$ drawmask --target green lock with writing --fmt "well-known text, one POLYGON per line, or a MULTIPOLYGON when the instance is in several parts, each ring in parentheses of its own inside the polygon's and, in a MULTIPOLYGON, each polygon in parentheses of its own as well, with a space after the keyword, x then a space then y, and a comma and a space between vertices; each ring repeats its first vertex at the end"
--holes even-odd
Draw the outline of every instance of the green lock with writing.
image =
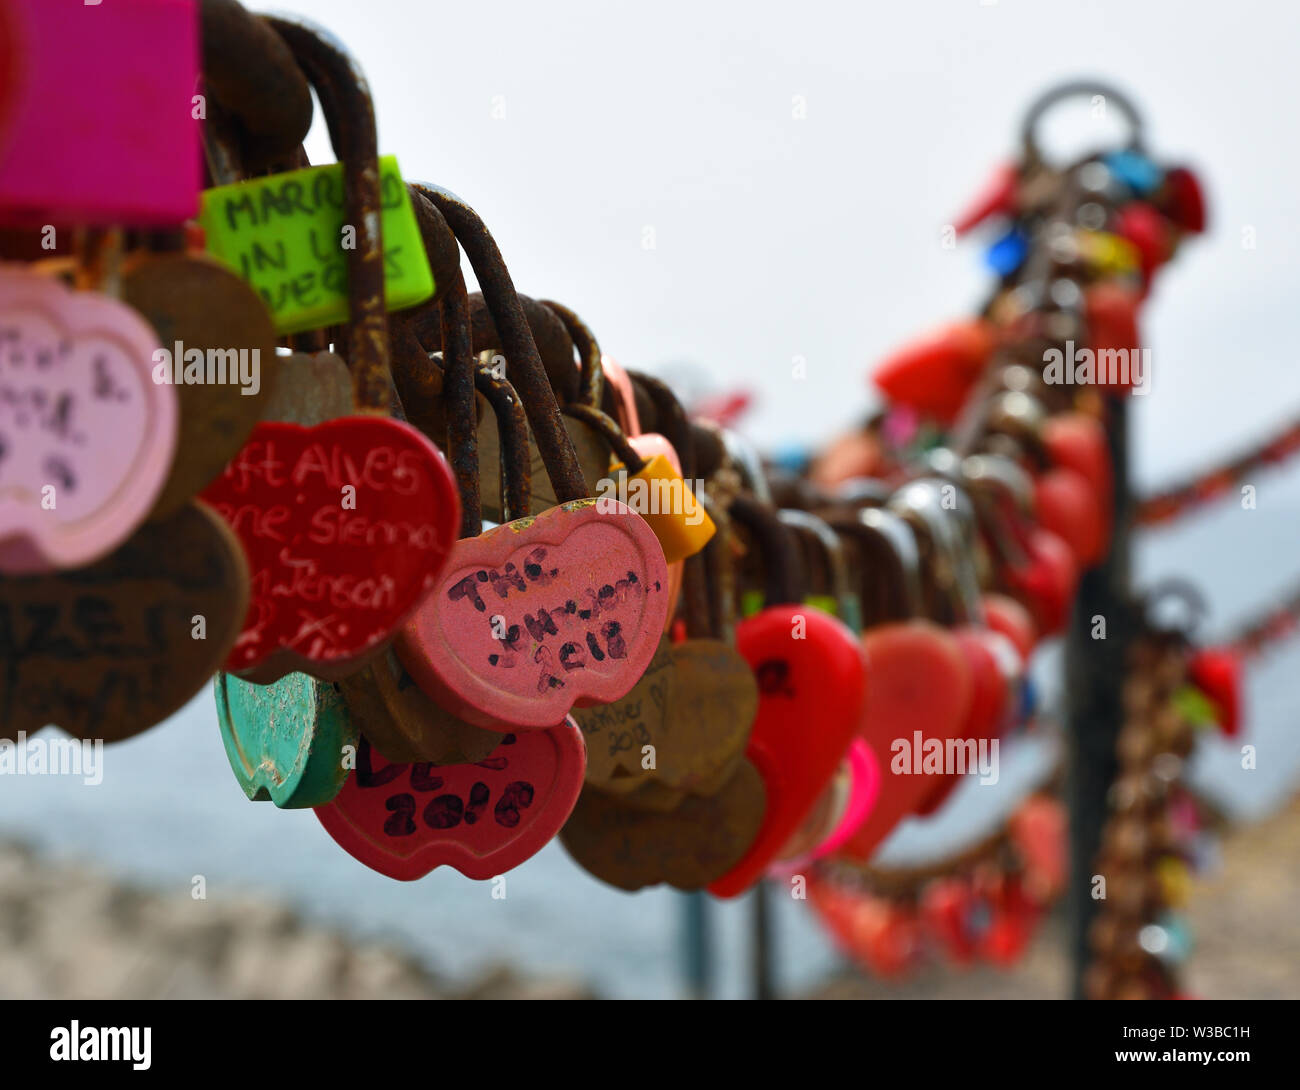
MULTIPOLYGON (((345 221, 343 165, 338 163, 295 170, 203 191, 199 220, 205 231, 207 250, 251 284, 263 299, 280 334, 288 334, 343 323, 348 319, 348 250, 356 246, 356 229, 345 221)), ((400 310, 428 299, 434 293, 434 281, 421 240, 409 195, 394 156, 380 158, 381 218, 385 271, 385 299, 388 310, 400 310)))

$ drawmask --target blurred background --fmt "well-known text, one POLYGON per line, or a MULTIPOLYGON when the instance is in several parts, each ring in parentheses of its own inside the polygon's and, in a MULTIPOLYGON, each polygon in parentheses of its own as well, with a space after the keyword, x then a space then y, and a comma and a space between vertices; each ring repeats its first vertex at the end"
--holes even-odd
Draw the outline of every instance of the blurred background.
MULTIPOLYGON (((1154 158, 1192 164, 1208 189, 1212 227, 1162 272, 1145 314, 1154 390, 1134 403, 1135 471, 1139 493, 1218 461, 1293 417, 1300 403, 1294 328, 1300 155, 1285 123, 1300 55, 1300 9, 1287 3, 1146 1, 929 0, 911 4, 658 3, 633 11, 590 2, 432 4, 410 0, 284 0, 276 9, 313 18, 346 43, 370 79, 383 153, 397 155, 405 177, 439 183, 467 199, 493 231, 521 293, 564 301, 591 324, 607 354, 699 396, 747 391, 754 400, 740 428, 768 452, 815 445, 858 420, 871 405, 866 376, 876 358, 920 331, 977 307, 990 283, 978 242, 945 249, 943 228, 1014 145, 1021 112, 1045 86, 1082 74, 1116 84, 1139 105, 1154 158)), ((627 896, 590 879, 555 843, 510 875, 507 898, 444 869, 413 885, 389 881, 340 852, 311 815, 247 802, 229 771, 207 691, 166 724, 106 751, 102 785, 49 776, 0 779, 0 841, 0 885, 0 995, 510 994, 672 997, 683 993, 682 896, 664 889, 627 896), (208 900, 189 897, 201 874, 208 900)), ((1233 822, 1219 869, 1199 880, 1190 915, 1198 943, 1187 976, 1200 995, 1300 995, 1300 813, 1287 807, 1300 781, 1300 638, 1252 671, 1244 739, 1258 747, 1258 768, 1243 772, 1236 746, 1203 737, 1193 782, 1233 822)), ((1138 540, 1138 580, 1185 574, 1207 592, 1210 631, 1221 631, 1276 599, 1300 572, 1300 471, 1260 475, 1256 510, 1228 502, 1138 540)), ((804 903, 776 897, 777 980, 784 994, 1065 995, 1066 971, 1059 925, 1050 921, 1021 967, 1009 974, 932 972, 898 987, 863 980, 837 951, 804 903)), ((994 828, 1054 763, 1056 740, 1049 732, 1006 746, 997 787, 966 786, 934 820, 907 822, 885 846, 884 860, 903 863, 942 857, 994 828)), ((712 908, 716 994, 747 995, 748 918, 743 901, 712 908)), ((1087 114, 1062 110, 1047 133, 1049 146, 1091 146, 1107 136, 1087 114)), ((314 163, 333 159, 320 117, 307 148, 314 163)), ((1050 647, 1037 666, 1049 696, 1060 670, 1050 647)))

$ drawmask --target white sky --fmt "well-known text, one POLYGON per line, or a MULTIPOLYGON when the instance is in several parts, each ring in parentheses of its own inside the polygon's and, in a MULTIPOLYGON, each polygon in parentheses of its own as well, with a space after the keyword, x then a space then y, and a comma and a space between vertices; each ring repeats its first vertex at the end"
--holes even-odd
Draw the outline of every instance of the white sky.
MULTIPOLYGON (((521 292, 563 300, 589 320, 606 351, 629 365, 662 370, 693 362, 717 389, 749 383, 762 399, 748 426, 760 442, 817 441, 864 410, 864 375, 873 360, 928 325, 969 311, 987 284, 976 244, 942 250, 939 231, 1013 144, 1021 111, 1040 89, 1064 77, 1095 73, 1130 92, 1146 114, 1149 146, 1158 158, 1185 157, 1201 170, 1212 202, 1213 236, 1185 250, 1160 287, 1148 317, 1156 393, 1139 408, 1138 473, 1151 482, 1211 456, 1300 404, 1300 377, 1292 333, 1297 215, 1294 105, 1300 45, 1300 6, 1265 2, 950 0, 902 3, 657 3, 636 9, 567 0, 447 4, 396 0, 292 0, 277 7, 312 17, 350 45, 374 90, 382 152, 396 154, 407 176, 446 185, 476 206, 498 239, 521 292), (807 380, 790 378, 795 356, 807 359, 807 380), (791 117, 795 95, 805 97, 806 120, 791 117), (1255 227, 1256 249, 1240 247, 1245 226, 1255 227), (642 248, 643 228, 653 227, 655 250, 642 248), (491 116, 503 95, 505 119, 491 116)), ((322 126, 310 143, 314 162, 329 159, 322 126)))

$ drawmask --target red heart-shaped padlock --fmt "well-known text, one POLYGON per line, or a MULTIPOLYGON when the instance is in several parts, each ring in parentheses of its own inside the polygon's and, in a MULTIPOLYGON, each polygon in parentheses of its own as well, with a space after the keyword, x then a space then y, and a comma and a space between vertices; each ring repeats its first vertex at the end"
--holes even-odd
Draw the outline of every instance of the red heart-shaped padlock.
POLYGON ((992 325, 983 319, 971 319, 944 326, 890 354, 878 366, 872 376, 875 385, 894 402, 907 405, 944 423, 950 422, 961 409, 972 386, 987 364, 996 341, 992 325))
POLYGON ((869 680, 860 731, 873 750, 883 778, 876 804, 861 827, 846 841, 839 854, 865 862, 902 819, 912 813, 935 787, 934 777, 916 773, 913 759, 918 733, 922 744, 937 740, 941 746, 960 734, 968 719, 972 700, 971 670, 966 655, 950 633, 932 622, 918 620, 876 627, 863 634, 861 642, 869 680))
POLYGON ((1099 499, 1103 515, 1106 536, 1109 540, 1111 513, 1113 501, 1113 474, 1105 429, 1096 417, 1083 413, 1067 412, 1049 416, 1043 424, 1041 439, 1045 453, 1053 465, 1072 469, 1082 474, 1089 482, 1099 499))
MULTIPOLYGON (((1011 690, 994 642, 1003 638, 996 633, 971 626, 964 626, 953 631, 953 635, 967 660, 971 681, 971 699, 965 722, 958 734, 960 739, 973 741, 977 747, 974 755, 968 754, 967 774, 979 767, 970 760, 978 761, 978 747, 1000 734, 1009 710, 1011 690)), ((932 789, 917 806, 916 813, 923 817, 938 811, 963 777, 954 770, 936 780, 932 789)))
POLYGON ((1141 270, 1144 280, 1149 280, 1153 272, 1171 256, 1173 244, 1168 220, 1152 206, 1144 202, 1133 201, 1120 208, 1116 214, 1114 232, 1132 243, 1138 252, 1141 270))
POLYGON ((310 428, 283 422, 261 422, 227 468, 200 495, 229 523, 244 547, 252 574, 252 602, 244 626, 224 669, 257 683, 269 683, 296 669, 329 681, 347 676, 377 652, 432 588, 457 534, 460 501, 449 468, 435 446, 411 425, 381 416, 342 417, 310 428))
POLYGON ((396 880, 415 880, 441 865, 448 865, 470 878, 482 880, 501 875, 532 856, 557 834, 578 801, 586 765, 586 753, 581 731, 571 719, 547 730, 504 735, 500 745, 482 762, 458 765, 386 763, 362 736, 358 745, 355 771, 332 802, 313 810, 325 829, 347 852, 369 867, 396 880))
POLYGON ((1200 183, 1195 174, 1185 167, 1175 167, 1166 171, 1164 178, 1162 205, 1172 221, 1184 230, 1196 233, 1204 232, 1206 225, 1206 203, 1200 183))
POLYGON ((1098 495, 1086 477, 1069 467, 1055 467, 1039 475, 1034 482, 1034 509, 1039 522, 1067 543, 1080 570, 1092 567, 1104 557, 1109 546, 1107 521, 1098 495))
POLYGON ((1230 648, 1209 647, 1201 649, 1194 654, 1189 662, 1189 678, 1217 708, 1219 715, 1219 727, 1226 736, 1235 737, 1240 729, 1242 714, 1241 656, 1230 648))
POLYGON ((1142 297, 1140 293, 1113 281, 1100 281, 1088 287, 1085 293, 1085 316, 1090 348, 1094 355, 1094 376, 1096 386, 1118 393, 1126 392, 1134 386, 1139 373, 1145 375, 1145 369, 1134 365, 1140 351, 1140 338, 1136 315, 1142 297), (1126 367, 1103 365, 1109 359, 1130 361, 1126 367))
POLYGON ((1061 631, 1067 622, 1078 578, 1078 571, 1072 550, 1059 536, 1042 527, 1031 527, 1020 542, 1025 556, 1021 564, 1003 566, 1002 574, 1008 588, 1030 611, 1041 634, 1047 637, 1061 631))
POLYGON ((862 656, 853 633, 845 625, 823 612, 800 605, 771 605, 736 627, 736 648, 752 667, 759 681, 760 700, 746 752, 764 779, 768 797, 763 823, 753 844, 732 870, 707 888, 717 897, 733 897, 755 882, 790 838, 837 769, 860 721, 865 685, 862 656))
POLYGON ((988 628, 1007 637, 1021 657, 1022 663, 1027 663, 1032 655, 1037 638, 1037 629, 1029 612, 1021 603, 1006 595, 992 593, 983 595, 981 601, 986 624, 988 628))

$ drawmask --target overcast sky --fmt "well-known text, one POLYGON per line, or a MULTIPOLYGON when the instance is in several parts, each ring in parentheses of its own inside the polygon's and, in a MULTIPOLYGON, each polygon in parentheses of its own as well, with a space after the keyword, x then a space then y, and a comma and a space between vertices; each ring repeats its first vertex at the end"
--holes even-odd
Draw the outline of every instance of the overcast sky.
MULTIPOLYGON (((291 0, 278 8, 311 16, 348 43, 367 74, 375 96, 382 152, 396 154, 407 176, 446 185, 475 206, 495 233, 521 292, 565 301, 589 320, 607 352, 630 365, 661 370, 695 364, 717 389, 750 384, 761 399, 748 425, 762 441, 816 441, 864 410, 864 373, 881 354, 932 323, 968 312, 987 285, 976 244, 943 250, 940 231, 999 159, 1012 151, 1020 114, 1038 90, 1066 76, 1096 74, 1129 91, 1146 114, 1149 146, 1158 158, 1182 157, 1199 168, 1210 194, 1214 233, 1183 253, 1161 283, 1148 317, 1155 394, 1139 408, 1138 472, 1153 481, 1228 446, 1300 403, 1294 336, 1297 154, 1293 113, 1300 37, 1300 5, 1258 2, 954 0, 884 3, 657 3, 634 8, 567 0, 448 4, 392 0, 291 0), (807 359, 807 380, 790 378, 796 356, 807 359), (1242 229, 1255 228, 1256 249, 1242 249, 1242 229)), ((329 159, 323 127, 312 138, 313 162, 329 159)))

